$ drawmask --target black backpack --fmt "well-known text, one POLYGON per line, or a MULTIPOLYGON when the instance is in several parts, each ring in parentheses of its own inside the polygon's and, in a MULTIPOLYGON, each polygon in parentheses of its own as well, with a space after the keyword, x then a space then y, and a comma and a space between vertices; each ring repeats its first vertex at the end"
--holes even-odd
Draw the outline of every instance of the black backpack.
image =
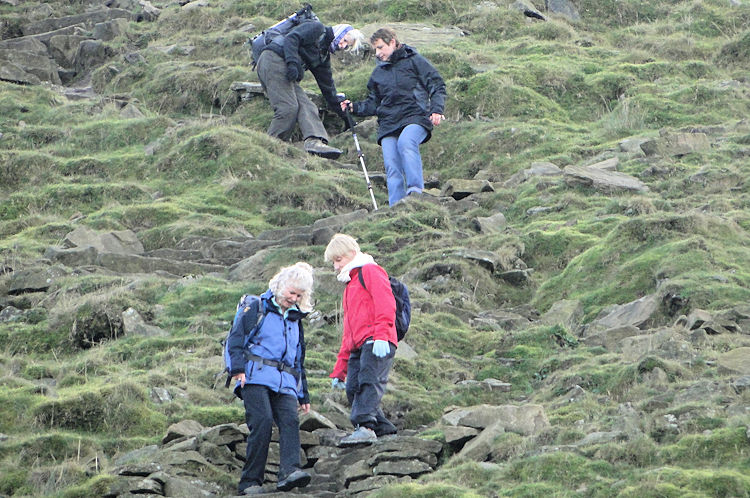
POLYGON ((264 30, 245 43, 250 46, 252 65, 254 70, 262 51, 273 42, 282 46, 285 35, 302 23, 308 21, 319 21, 317 15, 313 12, 311 4, 305 4, 301 9, 274 25, 264 30))
MULTIPOLYGON (((396 309, 395 326, 397 333, 397 337, 399 341, 403 340, 409 328, 411 315, 411 304, 408 290, 405 284, 393 276, 389 276, 389 280, 396 304, 396 309)), ((367 290, 362 273, 361 267, 358 275, 359 281, 363 288, 367 290)))

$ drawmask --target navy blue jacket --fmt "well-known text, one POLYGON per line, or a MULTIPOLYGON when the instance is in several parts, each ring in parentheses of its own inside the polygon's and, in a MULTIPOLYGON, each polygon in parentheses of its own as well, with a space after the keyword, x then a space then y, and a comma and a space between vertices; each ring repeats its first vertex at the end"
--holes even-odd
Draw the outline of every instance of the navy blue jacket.
POLYGON ((403 44, 392 53, 389 61, 379 61, 370 78, 367 85, 369 92, 367 99, 353 104, 352 109, 355 114, 364 116, 378 115, 378 144, 385 137, 400 134, 404 127, 410 124, 419 124, 427 130, 427 135, 423 142, 427 142, 430 138, 433 126, 429 118, 432 113, 443 114, 446 95, 445 83, 435 68, 411 46, 403 44))
POLYGON ((290 373, 258 361, 245 361, 245 351, 244 347, 245 337, 256 325, 255 315, 248 308, 237 311, 228 339, 228 348, 232 364, 231 376, 244 372, 246 376, 246 384, 263 385, 276 392, 293 395, 303 404, 310 402, 304 366, 305 346, 303 329, 301 320, 307 315, 295 308, 289 309, 283 317, 279 308, 272 302, 273 294, 268 289, 261 297, 260 305, 266 314, 258 331, 252 335, 250 350, 252 354, 266 359, 284 363, 298 372, 301 383, 290 373))
POLYGON ((285 60, 287 64, 291 62, 299 65, 304 70, 309 70, 314 76, 322 95, 330 109, 345 118, 344 114, 340 107, 332 74, 329 47, 334 38, 332 27, 327 27, 318 21, 310 20, 301 23, 284 36, 283 44, 270 43, 266 48, 272 50, 285 60))

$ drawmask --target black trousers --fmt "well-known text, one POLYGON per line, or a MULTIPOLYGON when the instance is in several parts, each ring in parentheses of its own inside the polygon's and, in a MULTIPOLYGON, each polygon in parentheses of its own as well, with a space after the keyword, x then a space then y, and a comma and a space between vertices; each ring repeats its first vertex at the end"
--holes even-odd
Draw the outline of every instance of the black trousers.
POLYGON ((244 489, 252 485, 263 485, 265 471, 272 431, 272 424, 275 423, 279 429, 280 460, 279 481, 300 467, 300 444, 298 411, 298 400, 292 395, 274 392, 265 386, 246 384, 242 389, 242 396, 245 408, 245 419, 250 432, 247 441, 246 459, 238 488, 241 495, 244 489))
POLYGON ((368 340, 361 348, 352 352, 349 358, 347 371, 346 394, 352 408, 350 418, 354 426, 364 426, 374 430, 377 436, 396 433, 396 428, 385 416, 380 406, 381 401, 386 389, 389 375, 396 349, 394 345, 390 343, 390 352, 383 358, 379 358, 372 353, 373 341, 368 340))

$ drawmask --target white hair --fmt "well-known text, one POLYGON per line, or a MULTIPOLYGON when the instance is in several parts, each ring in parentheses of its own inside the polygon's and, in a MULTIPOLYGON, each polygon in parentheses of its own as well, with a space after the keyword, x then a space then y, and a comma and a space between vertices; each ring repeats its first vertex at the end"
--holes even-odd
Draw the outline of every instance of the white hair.
POLYGON ((304 262, 299 262, 291 266, 280 269, 269 282, 269 288, 274 296, 278 296, 285 290, 293 287, 301 292, 301 295, 297 305, 302 312, 309 312, 312 310, 313 274, 313 270, 312 266, 304 262))

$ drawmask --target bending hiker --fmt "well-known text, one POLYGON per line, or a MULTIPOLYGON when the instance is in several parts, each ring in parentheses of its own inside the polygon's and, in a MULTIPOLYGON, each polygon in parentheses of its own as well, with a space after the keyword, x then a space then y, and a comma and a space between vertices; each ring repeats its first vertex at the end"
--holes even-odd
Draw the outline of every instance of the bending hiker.
POLYGON ((397 333, 394 325, 396 305, 386 271, 376 263, 369 254, 362 253, 356 240, 348 235, 336 234, 329 243, 324 254, 325 260, 332 262, 339 281, 346 283, 343 298, 343 334, 341 346, 333 372, 330 376, 334 387, 345 380, 347 397, 351 405, 350 419, 355 428, 354 432, 341 440, 342 445, 374 442, 378 436, 396 433, 397 429, 385 416, 380 406, 386 387, 389 373, 397 347, 397 333), (365 285, 360 284, 360 271, 365 285))
POLYGON ((316 20, 309 20, 301 23, 283 37, 283 43, 270 43, 261 53, 257 63, 257 74, 274 110, 274 116, 268 129, 268 135, 288 141, 297 123, 303 136, 305 149, 308 153, 334 159, 340 156, 341 151, 328 145, 328 135, 318 113, 318 109, 299 85, 305 70, 309 70, 315 78, 319 88, 329 107, 345 118, 340 108, 331 68, 330 55, 338 50, 357 50, 364 36, 347 24, 339 24, 329 28, 316 20))
POLYGON ((258 314, 250 311, 249 307, 237 312, 228 340, 232 369, 230 373, 236 381, 245 407, 245 417, 250 433, 247 439, 247 454, 238 488, 240 494, 261 494, 273 423, 279 427, 280 461, 277 488, 284 491, 307 485, 312 477, 300 469, 300 445, 298 409, 308 414, 310 403, 304 367, 305 345, 301 321, 312 308, 313 269, 306 263, 300 262, 282 269, 269 281, 269 288, 260 298, 261 322, 257 321, 258 314), (249 349, 244 347, 245 334, 250 334, 249 349))
POLYGON ((370 41, 376 52, 377 64, 367 84, 369 95, 366 100, 353 103, 347 100, 340 103, 342 110, 350 109, 354 114, 365 116, 378 115, 378 142, 382 148, 387 180, 389 202, 391 206, 408 195, 422 193, 424 186, 422 162, 419 146, 429 140, 434 125, 439 125, 444 119, 443 115, 446 93, 444 81, 434 67, 412 47, 399 42, 394 31, 387 28, 380 28, 371 36, 370 41))

